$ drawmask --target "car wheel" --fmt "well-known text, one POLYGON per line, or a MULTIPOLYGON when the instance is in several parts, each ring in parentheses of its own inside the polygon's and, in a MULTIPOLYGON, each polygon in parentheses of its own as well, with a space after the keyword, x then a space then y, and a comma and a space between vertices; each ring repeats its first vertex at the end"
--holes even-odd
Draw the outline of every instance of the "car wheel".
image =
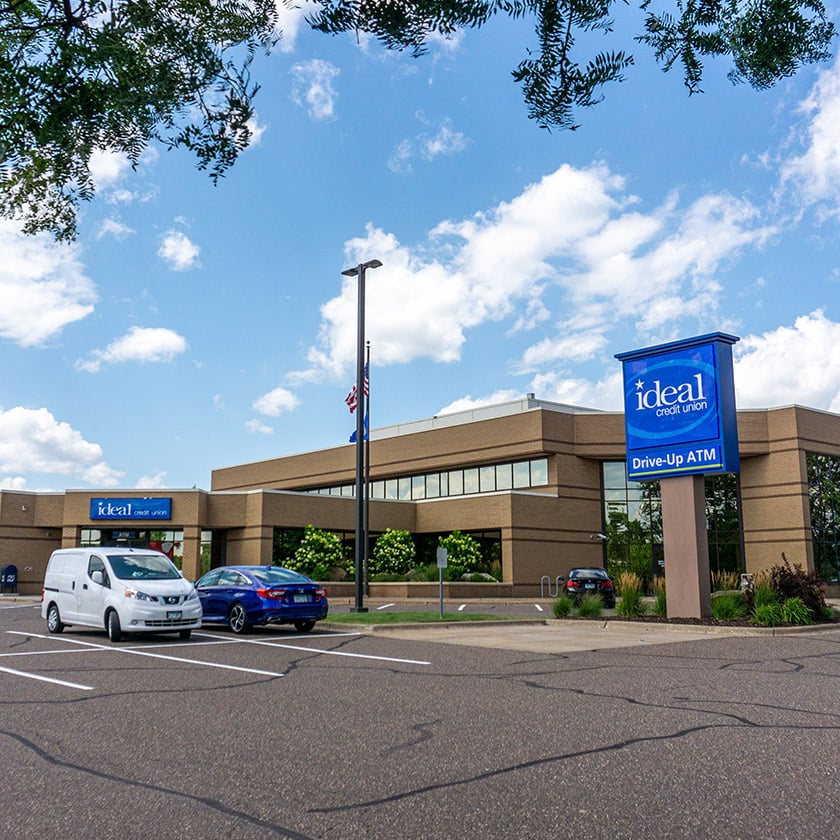
POLYGON ((189 639, 191 636, 192 630, 190 629, 179 630, 179 638, 185 640, 189 639))
POLYGON ((311 631, 314 627, 316 622, 313 620, 304 620, 300 621, 296 621, 294 624, 296 631, 302 633, 307 633, 311 631))
POLYGON ((107 626, 108 637, 111 642, 119 642, 122 638, 122 631, 119 617, 116 610, 111 610, 108 614, 106 622, 107 626))
POLYGON ((47 613, 47 623, 48 631, 53 634, 60 633, 63 631, 65 625, 61 622, 58 608, 55 604, 51 604, 47 613))
POLYGON ((228 623, 232 632, 236 634, 242 634, 248 632, 249 628, 246 611, 242 604, 238 603, 234 603, 230 609, 228 617, 228 623))

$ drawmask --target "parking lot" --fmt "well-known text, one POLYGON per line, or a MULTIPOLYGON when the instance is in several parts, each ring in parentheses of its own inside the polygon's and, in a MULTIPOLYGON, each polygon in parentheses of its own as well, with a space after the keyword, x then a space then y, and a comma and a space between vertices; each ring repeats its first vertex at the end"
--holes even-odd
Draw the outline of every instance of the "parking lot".
POLYGON ((461 639, 437 639, 419 630, 364 633, 333 625, 303 635, 281 626, 239 637, 222 630, 200 630, 188 642, 169 635, 110 643, 104 633, 75 628, 50 636, 35 604, 0 604, 0 764, 4 836, 23 839, 37 832, 69 838, 458 838, 561 837, 810 838, 840 836, 836 794, 840 773, 840 713, 836 702, 840 665, 840 631, 786 636, 672 637, 601 649, 561 651, 562 626, 544 626, 558 642, 557 650, 479 646, 480 628, 464 626, 461 639))

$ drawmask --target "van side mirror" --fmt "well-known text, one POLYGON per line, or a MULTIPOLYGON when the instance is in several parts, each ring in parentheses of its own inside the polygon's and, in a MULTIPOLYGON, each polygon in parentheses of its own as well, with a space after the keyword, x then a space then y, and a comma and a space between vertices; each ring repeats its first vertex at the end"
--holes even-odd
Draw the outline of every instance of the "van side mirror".
POLYGON ((104 581, 104 576, 102 570, 96 570, 91 573, 91 580, 95 583, 99 585, 103 585, 104 581))

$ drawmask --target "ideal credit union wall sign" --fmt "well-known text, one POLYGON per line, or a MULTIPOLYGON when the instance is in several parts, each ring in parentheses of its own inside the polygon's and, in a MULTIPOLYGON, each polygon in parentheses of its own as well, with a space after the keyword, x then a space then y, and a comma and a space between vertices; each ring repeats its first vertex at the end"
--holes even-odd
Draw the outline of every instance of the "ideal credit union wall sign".
POLYGON ((90 498, 90 520, 167 520, 171 518, 171 498, 90 498))
POLYGON ((739 338, 723 333, 712 334, 615 355, 623 363, 625 419, 628 479, 641 481, 695 474, 737 472, 740 466, 738 449, 732 354, 731 347, 739 338))

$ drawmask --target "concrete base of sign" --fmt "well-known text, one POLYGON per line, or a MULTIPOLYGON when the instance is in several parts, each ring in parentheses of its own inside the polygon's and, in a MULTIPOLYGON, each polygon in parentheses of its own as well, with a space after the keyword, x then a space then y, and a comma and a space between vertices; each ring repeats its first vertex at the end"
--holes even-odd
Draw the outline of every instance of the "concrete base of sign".
POLYGON ((667 617, 672 618, 688 617, 697 618, 710 615, 710 575, 703 475, 661 479, 661 494, 667 604, 667 617))

